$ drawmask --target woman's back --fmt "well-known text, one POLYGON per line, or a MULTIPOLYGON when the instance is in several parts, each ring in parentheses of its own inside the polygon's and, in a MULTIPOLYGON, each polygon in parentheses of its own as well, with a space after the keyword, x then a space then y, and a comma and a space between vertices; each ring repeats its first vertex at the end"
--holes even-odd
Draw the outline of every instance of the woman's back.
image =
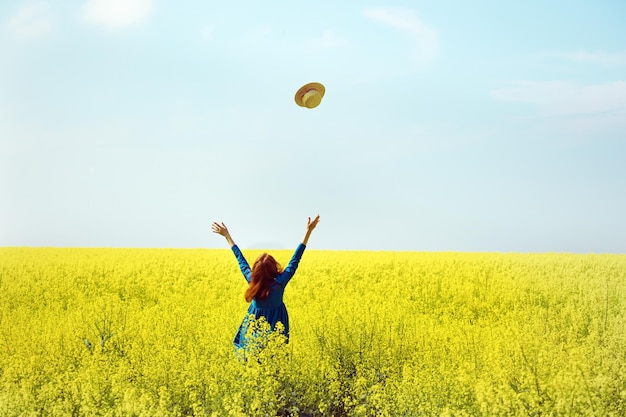
POLYGON ((270 291, 268 297, 264 299, 254 298, 251 303, 252 304, 259 308, 268 309, 280 307, 283 302, 283 298, 285 287, 275 281, 271 286, 270 291))

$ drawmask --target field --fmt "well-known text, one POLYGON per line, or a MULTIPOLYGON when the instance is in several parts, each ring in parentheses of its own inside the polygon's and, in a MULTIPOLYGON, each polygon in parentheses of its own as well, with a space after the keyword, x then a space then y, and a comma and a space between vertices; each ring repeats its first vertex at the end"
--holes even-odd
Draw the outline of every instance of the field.
MULTIPOLYGON (((0 416, 276 416, 557 416, 626 416, 626 255, 515 254, 306 251, 297 274, 286 289, 285 301, 291 317, 291 342, 285 346, 273 337, 257 356, 243 362, 233 353, 232 338, 247 308, 243 295, 246 285, 230 250, 0 248, 0 416)), ((284 266, 292 251, 271 251, 284 266)), ((251 262, 260 251, 243 250, 251 262)))

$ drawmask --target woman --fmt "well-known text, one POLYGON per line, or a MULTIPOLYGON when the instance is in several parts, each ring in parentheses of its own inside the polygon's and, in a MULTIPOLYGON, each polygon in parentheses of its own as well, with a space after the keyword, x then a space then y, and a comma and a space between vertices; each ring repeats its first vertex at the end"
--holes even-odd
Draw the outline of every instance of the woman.
POLYGON ((313 220, 309 217, 307 223, 306 232, 302 241, 298 246, 286 268, 282 268, 271 255, 264 253, 258 256, 251 270, 248 263, 238 247, 233 240, 225 224, 215 222, 211 225, 213 232, 224 236, 236 257, 238 261, 240 269, 249 285, 245 295, 246 302, 250 302, 247 314, 242 322, 234 339, 234 343, 237 348, 242 348, 246 345, 245 340, 248 316, 253 315, 256 320, 263 316, 273 330, 280 321, 284 328, 285 342, 289 342, 289 319, 287 310, 283 300, 284 289, 295 273, 306 246, 311 233, 321 219, 318 214, 313 220))

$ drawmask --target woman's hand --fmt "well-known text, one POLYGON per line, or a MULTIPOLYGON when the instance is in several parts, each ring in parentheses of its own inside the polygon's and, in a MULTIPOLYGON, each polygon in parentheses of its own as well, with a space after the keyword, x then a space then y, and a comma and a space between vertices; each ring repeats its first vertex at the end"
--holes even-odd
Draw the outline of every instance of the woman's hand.
POLYGON ((212 231, 225 237, 229 234, 228 230, 224 223, 223 222, 220 224, 216 222, 213 222, 212 227, 212 231))
POLYGON ((220 224, 216 222, 213 222, 212 227, 212 231, 226 238, 226 239, 228 243, 231 247, 235 245, 234 241, 233 241, 227 228, 223 222, 220 224))
POLYGON ((320 219, 319 213, 312 221, 310 217, 308 217, 308 218, 305 235, 302 241, 302 243, 306 246, 311 233, 313 230, 317 225, 320 219))
POLYGON ((307 231, 309 232, 313 230, 317 225, 318 224, 320 219, 320 215, 318 214, 312 221, 310 217, 308 217, 307 226, 307 231))

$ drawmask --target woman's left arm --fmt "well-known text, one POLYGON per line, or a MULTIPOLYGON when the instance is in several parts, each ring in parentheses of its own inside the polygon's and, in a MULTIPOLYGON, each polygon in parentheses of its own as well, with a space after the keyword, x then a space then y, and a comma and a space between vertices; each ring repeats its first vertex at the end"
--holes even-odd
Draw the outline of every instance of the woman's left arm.
POLYGON ((235 246, 235 243, 230 235, 230 234, 227 228, 223 222, 220 224, 216 222, 213 222, 212 227, 212 231, 224 237, 229 245, 231 247, 235 246))
POLYGON ((213 232, 222 235, 227 241, 232 250, 236 257, 241 271, 245 278, 248 283, 251 279, 251 271, 248 263, 238 247, 235 243, 230 234, 227 228, 223 222, 220 224, 215 221, 212 225, 213 232))
POLYGON ((235 245, 231 248, 236 257, 241 271, 245 278, 248 283, 251 281, 251 270, 247 261, 237 245, 235 245))

